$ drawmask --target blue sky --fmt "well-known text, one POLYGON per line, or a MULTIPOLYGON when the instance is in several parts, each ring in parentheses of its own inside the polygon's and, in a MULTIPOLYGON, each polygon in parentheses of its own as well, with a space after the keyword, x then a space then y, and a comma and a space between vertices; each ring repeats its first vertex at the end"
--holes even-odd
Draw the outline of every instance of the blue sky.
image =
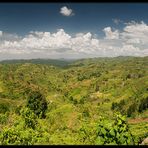
MULTIPOLYGON (((40 32, 44 33, 49 31, 51 34, 58 33, 58 29, 63 29, 64 33, 69 35, 71 38, 80 33, 81 37, 85 35, 91 40, 97 38, 98 42, 102 44, 94 48, 100 47, 104 47, 106 49, 102 51, 107 53, 103 56, 109 56, 108 50, 106 46, 110 46, 109 49, 115 47, 112 45, 120 46, 118 45, 122 43, 121 39, 126 36, 123 41, 127 40, 128 37, 135 36, 129 41, 124 43, 124 45, 132 46, 139 49, 144 51, 140 56, 147 53, 147 43, 141 43, 138 34, 134 35, 133 29, 133 34, 128 36, 126 32, 130 33, 132 31, 125 29, 130 27, 127 26, 136 27, 147 27, 148 19, 148 3, 85 3, 0 3, 0 29, 3 35, 1 36, 0 49, 1 54, 0 59, 7 58, 16 58, 16 56, 11 49, 11 51, 7 49, 8 45, 15 47, 13 43, 16 40, 17 43, 15 43, 16 47, 21 47, 21 41, 32 32, 40 32), (61 13, 61 9, 65 7, 64 11, 65 12, 61 13), (112 36, 113 37, 109 36, 112 32, 112 36), (9 41, 9 44, 4 42, 9 41), (104 45, 106 41, 108 44, 104 45), (67 10, 67 16, 65 14, 67 10), (137 44, 134 43, 137 41, 137 44), (104 29, 108 27, 108 29, 104 29), (110 32, 109 34, 106 32, 110 32)), ((70 48, 74 44, 72 40, 67 37, 64 42, 62 40, 60 45, 64 45, 63 46, 60 51, 57 49, 53 51, 55 56, 49 54, 49 57, 41 56, 48 58, 53 57, 57 58, 61 56, 66 57, 68 51, 64 48, 70 48), (70 39, 71 45, 65 46, 70 43, 65 43, 70 39)), ((72 50, 80 53, 75 53, 75 57, 73 52, 67 56, 82 58, 80 57, 86 57, 83 55, 90 55, 90 53, 84 51, 86 46, 81 46, 84 48, 77 51, 76 49, 72 50)), ((20 54, 19 57, 27 57, 33 58, 32 53, 28 54, 24 55, 24 56, 20 54)), ((49 51, 45 50, 44 51, 43 55, 49 51)), ((23 50, 31 50, 29 47, 23 50)), ((34 44, 35 48, 40 47, 34 44)), ((55 48, 60 48, 57 44, 55 48)), ((53 45, 48 47, 53 49, 53 45)), ((80 42, 80 46, 81 45, 85 44, 80 42)), ((92 57, 97 54, 93 53, 92 57)), ((94 49, 96 53, 98 49, 94 49)), ((102 56, 102 54, 98 54, 98 56, 102 56)), ((51 38, 46 38, 49 39, 49 43, 51 38)), ((85 42, 88 42, 87 38, 85 42)), ((124 47, 121 44, 120 47, 124 47)), ((113 54, 114 56, 117 54, 113 54)))
POLYGON ((27 33, 32 30, 45 31, 54 31, 58 28, 64 28, 68 32, 83 32, 91 31, 95 32, 100 31, 106 26, 111 25, 109 26, 117 27, 111 19, 120 19, 126 22, 131 20, 140 21, 142 20, 147 23, 148 21, 148 13, 146 13, 148 10, 148 4, 124 3, 104 3, 106 4, 100 3, 17 3, 5 3, 7 4, 0 3, 0 29, 4 31, 9 32, 15 33, 23 35, 27 33), (66 6, 72 9, 75 13, 75 17, 66 17, 62 16, 59 12, 62 6, 66 6))

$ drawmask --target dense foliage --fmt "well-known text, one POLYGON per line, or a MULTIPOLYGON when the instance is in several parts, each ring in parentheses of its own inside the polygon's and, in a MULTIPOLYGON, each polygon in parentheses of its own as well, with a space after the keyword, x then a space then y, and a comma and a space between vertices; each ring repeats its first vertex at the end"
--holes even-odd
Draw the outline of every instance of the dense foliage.
POLYGON ((135 145, 140 144, 142 140, 148 136, 148 86, 148 69, 147 65, 148 61, 148 57, 118 57, 114 58, 102 58, 84 59, 75 61, 53 60, 33 60, 5 61, 0 63, 0 144, 5 145, 16 145, 59 144, 70 144, 81 145, 85 144, 94 145, 104 145, 108 144, 119 145, 135 145))
POLYGON ((29 92, 29 94, 27 100, 27 107, 31 109, 38 117, 45 118, 45 112, 47 109, 47 103, 45 97, 38 91, 33 91, 29 92))

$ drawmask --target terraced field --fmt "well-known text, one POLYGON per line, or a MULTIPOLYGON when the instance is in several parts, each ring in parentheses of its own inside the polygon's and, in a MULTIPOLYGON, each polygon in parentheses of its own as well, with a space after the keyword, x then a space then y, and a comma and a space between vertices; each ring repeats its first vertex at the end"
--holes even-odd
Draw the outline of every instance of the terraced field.
POLYGON ((115 58, 102 58, 86 59, 67 62, 63 64, 55 61, 50 64, 50 60, 46 61, 37 61, 37 63, 33 63, 32 61, 18 62, 16 61, 9 63, 9 61, 2 62, 0 66, 0 132, 1 144, 65 144, 81 144, 83 145, 88 144, 92 145, 101 144, 140 144, 144 138, 148 137, 148 66, 148 57, 139 58, 135 57, 119 57, 115 58), (117 137, 114 133, 117 123, 123 125, 125 129, 120 131, 124 130, 122 137, 117 137), (99 127, 102 126, 102 138, 99 134, 99 127), (131 136, 135 141, 130 141, 131 136), (110 135, 106 134, 111 132, 112 139, 110 135), (116 112, 120 114, 115 117, 116 112), (129 129, 125 127, 129 125, 129 129), (127 136, 127 140, 123 138, 127 136))

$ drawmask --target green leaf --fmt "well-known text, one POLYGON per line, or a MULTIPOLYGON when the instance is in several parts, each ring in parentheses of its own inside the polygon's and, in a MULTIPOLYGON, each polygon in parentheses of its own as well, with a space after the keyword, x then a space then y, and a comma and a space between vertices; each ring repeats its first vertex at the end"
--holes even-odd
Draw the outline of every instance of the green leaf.
POLYGON ((114 136, 115 136, 115 134, 114 129, 111 129, 110 132, 111 135, 114 136))

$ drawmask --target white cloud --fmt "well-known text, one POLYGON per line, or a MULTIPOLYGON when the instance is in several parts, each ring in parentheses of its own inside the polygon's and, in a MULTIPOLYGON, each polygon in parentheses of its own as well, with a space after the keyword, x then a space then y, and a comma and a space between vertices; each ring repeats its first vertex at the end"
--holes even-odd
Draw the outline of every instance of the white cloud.
POLYGON ((2 33, 4 32, 0 31, 0 37, 4 34, 2 33))
POLYGON ((72 38, 71 41, 72 45, 71 43, 71 49, 77 52, 80 52, 88 54, 92 53, 98 49, 99 47, 99 40, 92 37, 92 34, 89 32, 85 34, 81 33, 76 35, 76 37, 72 38))
POLYGON ((147 41, 148 35, 148 25, 143 22, 139 23, 137 23, 133 21, 129 23, 125 23, 128 25, 124 28, 124 32, 121 33, 121 35, 122 39, 126 41, 128 43, 139 44, 143 45, 141 44, 145 45, 144 44, 148 46, 148 39, 147 41))
POLYGON ((139 44, 141 42, 139 38, 131 38, 126 41, 126 42, 130 44, 133 44, 131 43, 135 44, 139 44))
POLYGON ((105 29, 103 30, 106 36, 105 38, 108 39, 118 39, 119 37, 119 32, 120 31, 116 30, 113 32, 111 29, 111 27, 105 27, 107 28, 103 28, 105 29))
POLYGON ((111 27, 107 27, 102 30, 105 32, 105 38, 99 38, 99 39, 89 32, 85 33, 80 32, 72 36, 70 34, 66 33, 64 29, 58 29, 55 33, 47 32, 32 31, 24 37, 20 37, 16 35, 9 34, 9 35, 4 32, 2 32, 0 39, 0 58, 5 57, 8 55, 11 57, 33 57, 31 58, 40 57, 40 58, 47 57, 45 58, 63 57, 68 58, 68 56, 81 58, 86 57, 103 57, 101 56, 110 57, 123 55, 138 56, 148 56, 148 25, 143 22, 139 23, 132 22, 127 24, 123 29, 123 31, 115 30, 113 32, 111 27))
POLYGON ((60 13, 65 16, 70 16, 74 15, 73 10, 69 8, 69 9, 65 6, 64 6, 60 9, 60 13))

